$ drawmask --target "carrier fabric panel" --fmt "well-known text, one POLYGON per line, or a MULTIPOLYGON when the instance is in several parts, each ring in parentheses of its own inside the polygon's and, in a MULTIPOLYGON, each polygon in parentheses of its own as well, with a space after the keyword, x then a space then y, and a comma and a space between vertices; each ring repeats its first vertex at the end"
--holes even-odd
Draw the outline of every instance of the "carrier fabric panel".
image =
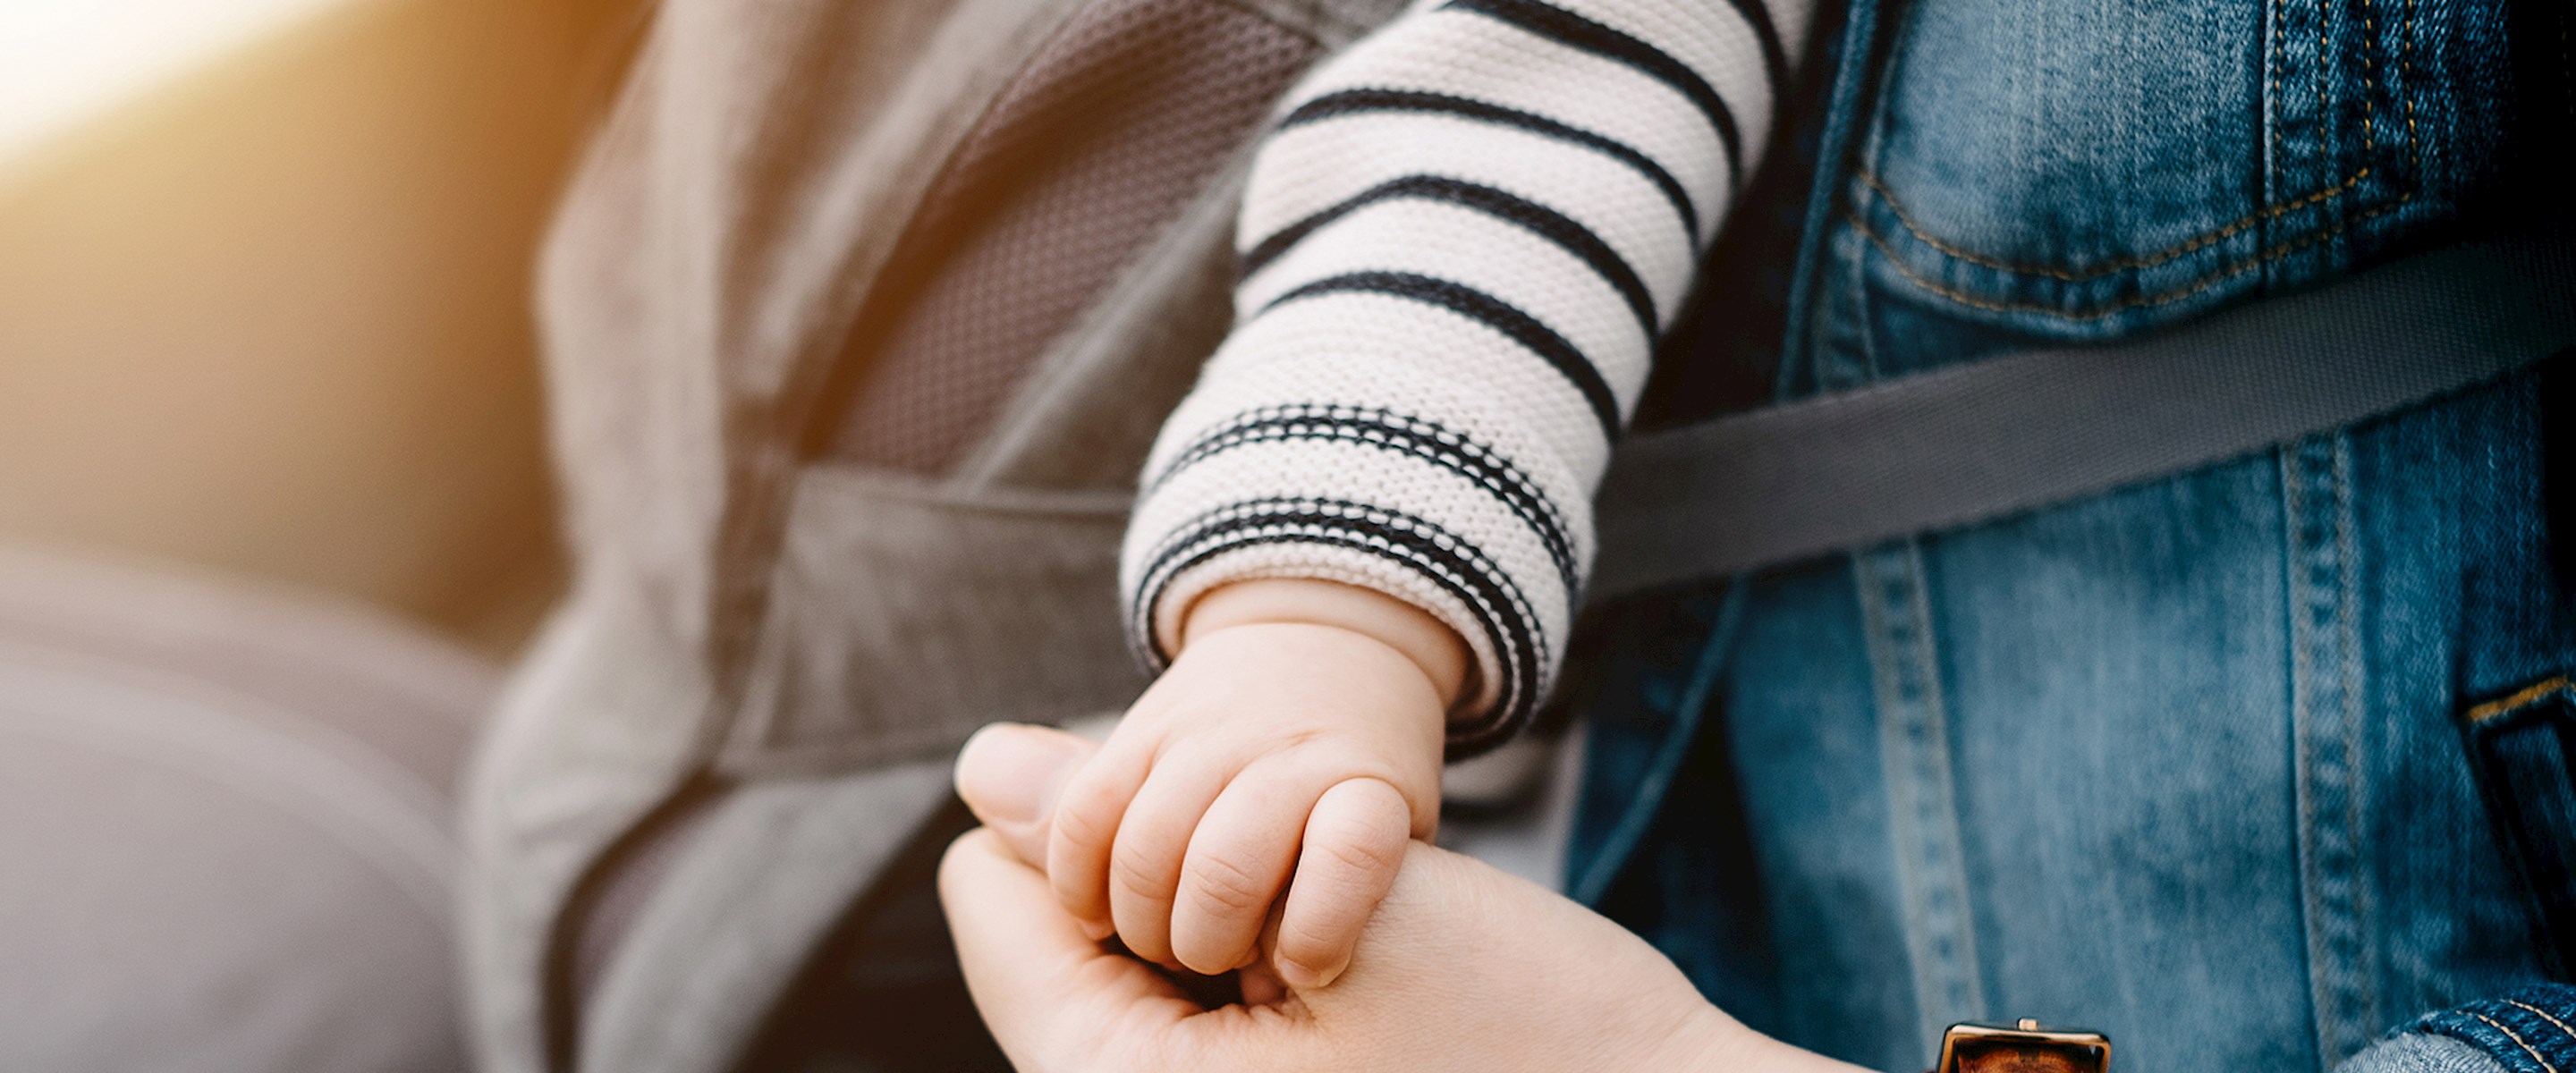
POLYGON ((1031 366, 1174 215, 1220 171, 1317 52, 1317 43, 1244 9, 1218 0, 1101 0, 1076 15, 993 105, 951 161, 864 307, 842 360, 857 373, 847 419, 834 430, 829 453, 860 463, 919 473, 941 473, 959 462, 991 425, 1031 366))

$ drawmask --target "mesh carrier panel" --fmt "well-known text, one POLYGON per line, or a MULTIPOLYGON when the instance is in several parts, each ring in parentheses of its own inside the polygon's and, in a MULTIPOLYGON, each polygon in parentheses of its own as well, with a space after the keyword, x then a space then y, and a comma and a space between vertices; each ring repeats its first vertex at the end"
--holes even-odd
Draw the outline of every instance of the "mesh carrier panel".
POLYGON ((1033 363, 1249 137, 1280 95, 1313 58, 1315 43, 1221 0, 1100 0, 1074 15, 979 121, 935 185, 863 309, 843 361, 846 416, 830 434, 832 455, 890 468, 934 474, 954 466, 987 430, 1033 363))
MULTIPOLYGON (((1097 0, 1076 13, 1005 89, 948 161, 864 305, 833 381, 835 421, 818 430, 824 452, 858 462, 925 473, 946 470, 983 434, 1037 358, 1253 134, 1269 108, 1315 57, 1316 43, 1223 0, 1097 0)), ((889 933, 880 918, 937 917, 924 870, 902 902, 865 905, 836 950, 817 961, 819 998, 779 1015, 751 1068, 839 1068, 847 1054, 863 1054, 860 1069, 953 1071, 1007 1068, 977 1023, 940 932, 933 972, 889 985, 870 974, 912 964, 922 934, 908 922, 889 933), (911 1036, 889 1030, 909 1018, 911 1036)), ((589 910, 574 929, 567 1009, 582 1010, 637 911, 694 833, 706 800, 686 798, 600 872, 589 910)), ((960 829, 939 831, 927 860, 960 829)))

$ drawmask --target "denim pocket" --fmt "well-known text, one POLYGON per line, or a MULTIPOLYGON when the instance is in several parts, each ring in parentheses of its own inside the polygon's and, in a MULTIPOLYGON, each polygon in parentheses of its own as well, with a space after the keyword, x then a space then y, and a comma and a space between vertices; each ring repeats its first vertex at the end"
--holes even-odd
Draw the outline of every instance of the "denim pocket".
POLYGON ((2542 681, 2510 696, 2471 707, 2463 716, 2468 751, 2508 854, 2517 865, 2531 899, 2556 973, 2563 978, 2576 962, 2576 684, 2563 676, 2542 681))
MULTIPOLYGON (((1892 27, 1877 111, 1844 192, 1844 222, 1877 287, 1947 317, 2057 340, 2111 339, 2181 321, 2255 295, 2330 277, 2399 252, 2447 240, 2472 210, 2508 217, 2501 199, 2518 129, 2540 145, 2564 125, 2517 119, 2548 87, 2519 71, 2506 15, 2493 5, 2424 5, 2386 0, 2219 0, 2185 5, 2147 0, 1916 0, 1892 27)), ((2533 17, 2522 30, 2533 68, 2560 30, 2533 17)))
MULTIPOLYGON (((1908 7, 1893 37, 1881 115, 1849 192, 1847 221, 1871 246, 1898 290, 1936 298, 1976 319, 1994 318, 2080 338, 2120 334, 2246 289, 2257 279, 2244 268, 2284 234, 2332 225, 2325 201, 2349 198, 2360 183, 2324 182, 2325 193, 2266 182, 2278 122, 2267 109, 2269 78, 2286 57, 2266 27, 2278 4, 2247 0, 2180 5, 2134 0, 2087 3, 1938 0, 1908 7)), ((2302 71, 2318 69, 2317 93, 2295 102, 2310 109, 2344 95, 2343 83, 2322 77, 2329 66, 2301 53, 2302 71)))

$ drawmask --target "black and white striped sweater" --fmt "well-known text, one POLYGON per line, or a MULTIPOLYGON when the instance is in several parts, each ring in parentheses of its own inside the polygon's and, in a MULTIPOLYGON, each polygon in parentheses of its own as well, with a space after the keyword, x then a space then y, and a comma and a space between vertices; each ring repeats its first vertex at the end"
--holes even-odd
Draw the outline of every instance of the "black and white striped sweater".
POLYGON ((1165 426, 1149 460, 1121 563, 1131 631, 1153 660, 1164 660, 1192 601, 1220 584, 1257 578, 1316 577, 1375 589, 1422 607, 1465 637, 1478 665, 1478 692, 1451 723, 1453 756, 1504 740, 1548 692, 1594 548, 1590 497, 1647 377, 1653 344, 1764 142, 1809 22, 1809 0, 1427 0, 1305 80, 1256 157, 1240 219, 1237 326, 1165 426))

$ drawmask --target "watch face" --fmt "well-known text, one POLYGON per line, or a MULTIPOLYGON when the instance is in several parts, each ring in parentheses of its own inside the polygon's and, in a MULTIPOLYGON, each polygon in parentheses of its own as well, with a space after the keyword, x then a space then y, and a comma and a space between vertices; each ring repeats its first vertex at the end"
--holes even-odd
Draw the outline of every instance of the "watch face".
POLYGON ((1951 1043, 1951 1070, 1957 1073, 2097 1073, 2105 1067, 2103 1050, 2091 1046, 2063 1042, 2020 1040, 2005 1038, 1954 1038, 1951 1043))

